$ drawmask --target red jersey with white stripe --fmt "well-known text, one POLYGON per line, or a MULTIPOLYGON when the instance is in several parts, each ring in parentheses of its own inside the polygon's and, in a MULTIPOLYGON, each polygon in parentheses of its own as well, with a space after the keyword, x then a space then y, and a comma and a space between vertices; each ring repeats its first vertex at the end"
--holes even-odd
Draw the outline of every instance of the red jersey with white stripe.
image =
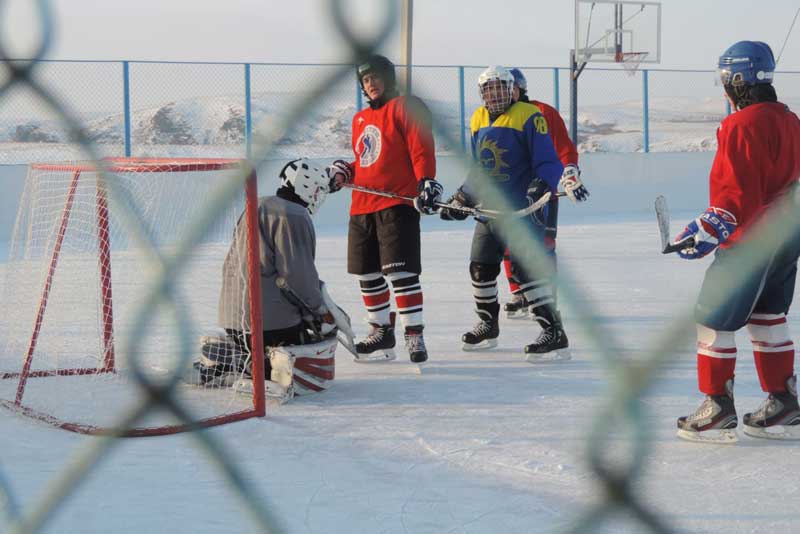
POLYGON ((730 247, 789 186, 800 179, 800 119, 784 104, 777 102, 765 102, 750 105, 724 119, 717 131, 718 148, 710 173, 710 206, 726 209, 734 215, 738 224, 737 228, 728 240, 722 244, 722 248, 730 247))
POLYGON ((571 164, 578 165, 578 153, 576 148, 570 137, 563 119, 557 110, 553 107, 545 103, 534 100, 530 102, 538 107, 545 118, 548 125, 552 141, 559 159, 563 165, 571 164))
MULTIPOLYGON (((356 158, 353 164, 355 185, 386 191, 409 197, 417 197, 417 182, 423 178, 435 178, 436 169, 434 141, 430 125, 430 113, 424 103, 416 97, 399 96, 392 99, 378 109, 367 108, 355 114, 352 124, 352 147, 356 158)), ((379 196, 353 190, 350 214, 356 215, 376 212, 395 205, 405 204, 411 205, 410 201, 379 196)))

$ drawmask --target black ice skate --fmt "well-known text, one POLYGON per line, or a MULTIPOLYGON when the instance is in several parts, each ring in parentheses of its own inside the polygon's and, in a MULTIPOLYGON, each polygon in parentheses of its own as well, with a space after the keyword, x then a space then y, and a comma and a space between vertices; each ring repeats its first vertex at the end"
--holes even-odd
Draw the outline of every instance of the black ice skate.
POLYGON ((370 323, 371 330, 369 334, 366 338, 355 345, 357 355, 353 361, 365 363, 388 361, 393 361, 396 357, 393 349, 396 343, 394 331, 395 316, 395 312, 391 312, 390 317, 390 324, 386 325, 381 325, 370 323))
POLYGON ((524 350, 527 355, 526 361, 533 363, 540 363, 571 360, 571 354, 567 349, 569 345, 568 339, 563 328, 559 312, 554 312, 547 306, 540 306, 532 310, 535 319, 542 329, 541 333, 535 342, 526 346, 524 350))
POLYGON ((677 436, 683 439, 696 442, 719 443, 734 443, 739 440, 736 432, 737 422, 737 416, 734 405, 733 392, 733 380, 728 380, 725 385, 726 395, 708 395, 700 406, 693 414, 679 418, 677 422, 678 431, 677 436))
POLYGON ((465 333, 462 337, 463 344, 461 350, 468 351, 473 351, 486 349, 496 347, 499 334, 499 324, 496 317, 488 321, 481 320, 477 323, 470 332, 465 333))
POLYGON ((771 393, 758 409, 752 413, 746 413, 743 418, 744 433, 753 437, 772 439, 793 440, 800 440, 800 408, 798 404, 796 377, 792 376, 786 381, 787 391, 778 393, 771 393))
POLYGON ((526 319, 529 315, 529 307, 527 300, 522 293, 512 294, 511 300, 509 302, 505 303, 503 309, 506 314, 506 317, 510 319, 526 319))
POLYGON ((404 339, 406 347, 408 351, 411 362, 419 364, 426 362, 428 358, 428 354, 426 348, 423 336, 423 326, 410 326, 405 329, 404 339))

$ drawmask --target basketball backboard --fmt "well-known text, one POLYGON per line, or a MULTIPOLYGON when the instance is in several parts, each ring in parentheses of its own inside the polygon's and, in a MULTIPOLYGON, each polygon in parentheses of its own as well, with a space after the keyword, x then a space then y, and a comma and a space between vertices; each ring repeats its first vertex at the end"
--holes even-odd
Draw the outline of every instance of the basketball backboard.
POLYGON ((590 62, 612 62, 623 63, 634 60, 643 63, 659 63, 661 47, 661 3, 649 1, 611 0, 575 0, 575 58, 578 65, 590 62))

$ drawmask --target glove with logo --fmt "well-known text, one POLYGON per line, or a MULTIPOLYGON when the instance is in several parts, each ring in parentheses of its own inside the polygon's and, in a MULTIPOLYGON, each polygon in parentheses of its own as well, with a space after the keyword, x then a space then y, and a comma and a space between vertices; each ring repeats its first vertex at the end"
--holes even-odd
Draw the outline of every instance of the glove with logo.
POLYGON ((690 237, 694 237, 694 246, 678 251, 680 257, 686 259, 698 259, 707 255, 727 240, 737 227, 737 222, 735 216, 726 210, 720 208, 710 207, 696 219, 690 222, 680 234, 674 239, 673 243, 680 243, 690 237))
POLYGON ((576 165, 572 164, 569 164, 565 166, 559 183, 572 202, 581 202, 586 201, 589 195, 588 191, 582 183, 580 179, 580 171, 576 165))

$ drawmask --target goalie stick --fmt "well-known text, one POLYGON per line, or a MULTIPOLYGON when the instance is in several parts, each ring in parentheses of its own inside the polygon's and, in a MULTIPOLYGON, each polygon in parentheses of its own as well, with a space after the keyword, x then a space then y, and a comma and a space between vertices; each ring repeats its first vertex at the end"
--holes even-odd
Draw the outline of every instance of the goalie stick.
POLYGON ((655 200, 655 209, 661 242, 662 254, 672 253, 689 248, 693 248, 695 245, 694 237, 690 236, 677 243, 671 243, 669 235, 670 233, 670 218, 669 211, 666 199, 663 195, 659 195, 655 200))
MULTIPOLYGON (((479 220, 494 219, 506 216, 513 217, 524 217, 540 209, 547 204, 552 196, 552 192, 546 192, 536 201, 527 207, 522 209, 510 212, 501 212, 503 211, 463 206, 457 206, 441 202, 436 202, 435 206, 440 209, 444 208, 465 213, 479 220)), ((343 184, 344 187, 354 190, 386 197, 413 201, 414 197, 402 195, 387 191, 379 190, 351 184, 343 184)), ((554 196, 559 197, 567 196, 565 192, 557 192, 554 196)))
MULTIPOLYGON (((342 346, 356 357, 355 345, 353 339, 353 334, 349 318, 345 312, 335 304, 327 293, 324 283, 322 283, 323 300, 334 318, 337 328, 337 338, 342 346)), ((276 277, 275 284, 281 292, 291 303, 299 308, 313 319, 309 322, 312 329, 319 340, 324 339, 318 324, 318 315, 308 305, 289 285, 286 279, 282 277, 276 277)))

